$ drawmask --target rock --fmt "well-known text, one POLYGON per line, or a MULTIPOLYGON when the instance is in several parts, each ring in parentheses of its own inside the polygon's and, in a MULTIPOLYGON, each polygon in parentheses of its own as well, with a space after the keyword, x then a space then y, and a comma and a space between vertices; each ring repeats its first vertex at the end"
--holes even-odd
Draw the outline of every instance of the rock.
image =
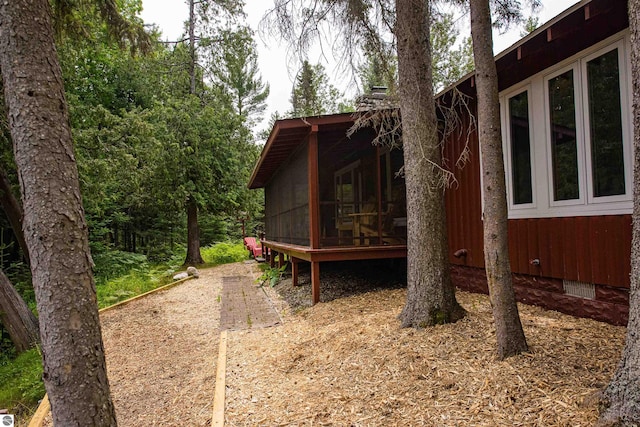
POLYGON ((190 276, 189 275, 187 272, 182 272, 177 274, 176 273, 173 277, 173 280, 179 280, 184 279, 190 276))
POLYGON ((192 276, 196 278, 200 277, 199 276, 199 272, 195 267, 191 266, 189 268, 188 266, 186 273, 187 271, 188 276, 192 276))

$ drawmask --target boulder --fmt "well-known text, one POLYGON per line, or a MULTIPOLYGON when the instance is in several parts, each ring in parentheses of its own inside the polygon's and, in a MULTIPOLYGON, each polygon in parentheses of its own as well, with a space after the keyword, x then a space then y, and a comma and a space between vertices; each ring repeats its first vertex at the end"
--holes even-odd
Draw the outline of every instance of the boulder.
POLYGON ((173 280, 179 280, 184 279, 190 276, 188 274, 187 272, 182 272, 177 274, 176 273, 173 277, 173 280))
POLYGON ((199 276, 199 272, 195 267, 191 266, 189 267, 188 267, 186 271, 188 275, 189 276, 193 276, 194 278, 198 278, 199 276))

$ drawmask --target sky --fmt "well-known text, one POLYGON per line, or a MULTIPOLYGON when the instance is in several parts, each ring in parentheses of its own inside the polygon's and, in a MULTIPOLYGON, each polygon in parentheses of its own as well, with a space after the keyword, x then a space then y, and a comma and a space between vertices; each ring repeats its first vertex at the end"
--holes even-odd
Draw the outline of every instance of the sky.
MULTIPOLYGON (((260 34, 258 30, 260 19, 273 3, 269 0, 245 0, 245 11, 247 15, 247 24, 255 31, 259 58, 258 63, 263 81, 270 84, 270 94, 267 101, 268 105, 263 122, 257 127, 256 131, 264 129, 272 113, 276 111, 283 113, 290 109, 290 96, 297 67, 290 60, 284 43, 260 34)), ((188 16, 187 0, 143 0, 142 18, 146 24, 156 24, 162 32, 164 40, 177 40, 183 32, 184 24, 188 16)), ((308 58, 311 63, 322 63, 333 85, 344 91, 347 96, 353 96, 355 92, 352 78, 344 72, 328 54, 323 54, 319 49, 315 49, 308 58)), ((543 6, 539 12, 540 24, 543 24, 579 1, 575 0, 542 0, 543 6)), ((505 34, 494 33, 494 52, 497 54, 519 40, 520 29, 516 28, 505 34)), ((469 31, 468 17, 460 19, 460 35, 466 37, 469 31)))

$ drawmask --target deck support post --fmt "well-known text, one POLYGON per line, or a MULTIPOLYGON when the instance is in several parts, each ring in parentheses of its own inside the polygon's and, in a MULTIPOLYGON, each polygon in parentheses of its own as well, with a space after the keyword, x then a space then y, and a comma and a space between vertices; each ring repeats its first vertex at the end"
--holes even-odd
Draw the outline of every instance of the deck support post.
POLYGON ((278 253, 272 250, 271 251, 271 256, 269 258, 270 263, 270 267, 273 268, 275 267, 275 255, 278 253))
POLYGON ((299 263, 297 258, 291 256, 292 281, 292 285, 294 286, 298 286, 299 268, 299 263))
POLYGON ((311 261, 311 276, 312 298, 312 302, 315 306, 320 300, 320 262, 315 261, 311 261))
MULTIPOLYGON (((308 139, 308 184, 309 190, 308 194, 309 206, 309 241, 311 248, 315 249, 320 248, 320 209, 319 186, 318 144, 318 126, 313 124, 308 139)), ((319 271, 320 265, 318 261, 311 261, 312 301, 314 305, 320 301, 320 278, 319 271)))
POLYGON ((281 252, 279 252, 278 255, 278 268, 281 268, 284 264, 284 254, 281 252))

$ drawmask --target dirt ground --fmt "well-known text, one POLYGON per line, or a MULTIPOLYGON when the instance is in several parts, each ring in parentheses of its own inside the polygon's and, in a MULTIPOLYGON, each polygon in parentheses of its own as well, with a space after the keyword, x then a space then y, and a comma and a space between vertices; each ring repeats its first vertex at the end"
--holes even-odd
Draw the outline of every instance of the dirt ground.
MULTIPOLYGON (((322 302, 311 308, 309 275, 302 271, 301 286, 293 288, 288 278, 274 288, 265 288, 283 320, 282 326, 228 332, 225 424, 232 426, 301 426, 324 425, 347 426, 591 426, 597 418, 597 391, 607 384, 620 355, 626 329, 521 304, 520 311, 531 352, 502 362, 495 360, 495 335, 487 296, 460 292, 456 295, 469 314, 459 323, 420 330, 400 329, 397 317, 407 296, 393 264, 370 264, 361 265, 361 274, 353 274, 354 264, 322 267, 322 302)), ((256 264, 236 263, 202 271, 201 277, 102 314, 104 339, 111 387, 120 426, 210 426, 218 347, 220 302, 223 276, 258 275, 256 264)))

